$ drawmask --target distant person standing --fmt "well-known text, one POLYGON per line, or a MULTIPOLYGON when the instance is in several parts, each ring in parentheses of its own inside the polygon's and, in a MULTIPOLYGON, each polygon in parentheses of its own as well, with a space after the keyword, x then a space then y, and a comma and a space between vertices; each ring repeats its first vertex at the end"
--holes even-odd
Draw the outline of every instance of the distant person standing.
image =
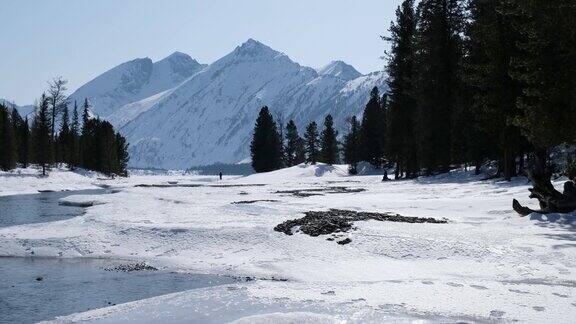
POLYGON ((222 172, 219 172, 219 178, 221 181, 223 176, 222 172))

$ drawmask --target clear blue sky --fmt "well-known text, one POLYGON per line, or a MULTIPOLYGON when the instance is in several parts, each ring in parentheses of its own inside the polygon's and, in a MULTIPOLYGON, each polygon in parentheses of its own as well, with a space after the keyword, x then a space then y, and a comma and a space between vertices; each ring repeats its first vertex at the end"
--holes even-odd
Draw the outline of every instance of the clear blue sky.
POLYGON ((1 32, 0 37, 0 98, 10 99, 21 105, 32 103, 46 87, 46 82, 56 76, 62 76, 70 81, 69 88, 73 90, 108 69, 128 60, 140 57, 149 57, 156 61, 175 51, 187 53, 202 63, 210 63, 228 53, 249 38, 254 38, 287 55, 297 62, 312 67, 320 67, 332 60, 341 59, 354 66, 363 74, 383 68, 384 64, 380 57, 388 46, 378 37, 386 33, 400 0, 165 0, 1 0, 0 13, 1 32))

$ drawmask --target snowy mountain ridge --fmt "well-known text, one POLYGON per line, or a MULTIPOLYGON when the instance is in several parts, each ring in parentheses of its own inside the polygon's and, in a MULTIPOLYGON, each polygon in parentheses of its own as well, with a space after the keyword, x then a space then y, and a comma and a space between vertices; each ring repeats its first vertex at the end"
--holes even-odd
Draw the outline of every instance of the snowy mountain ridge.
POLYGON ((353 66, 349 65, 342 61, 336 60, 338 61, 333 61, 318 70, 318 74, 323 75, 331 75, 342 79, 348 81, 360 77, 362 74, 356 70, 353 66))
POLYGON ((68 99, 69 103, 75 101, 80 105, 87 97, 93 113, 103 118, 107 118, 121 109, 124 105, 134 103, 175 87, 192 75, 207 66, 199 63, 186 54, 176 52, 161 60, 154 63, 150 58, 139 58, 121 64, 104 73, 80 87, 68 99))
POLYGON ((318 71, 294 62, 286 54, 276 51, 254 39, 250 39, 225 56, 206 66, 198 63, 187 55, 177 52, 162 60, 154 63, 149 59, 138 59, 121 64, 78 89, 70 98, 78 99, 88 97, 95 113, 101 117, 110 120, 126 136, 130 144, 131 166, 142 168, 185 169, 193 166, 217 163, 236 163, 249 158, 249 145, 254 123, 261 107, 267 105, 282 124, 293 118, 300 131, 311 121, 315 121, 321 125, 326 114, 332 114, 337 128, 342 133, 347 129, 347 119, 353 115, 360 115, 369 96, 370 89, 375 86, 385 87, 386 75, 380 71, 363 76, 351 66, 341 61, 335 61, 318 71))
POLYGON ((16 105, 13 101, 6 99, 0 98, 0 103, 10 108, 14 107, 22 117, 22 118, 26 118, 27 117, 31 120, 36 109, 36 105, 26 105, 22 106, 16 105))

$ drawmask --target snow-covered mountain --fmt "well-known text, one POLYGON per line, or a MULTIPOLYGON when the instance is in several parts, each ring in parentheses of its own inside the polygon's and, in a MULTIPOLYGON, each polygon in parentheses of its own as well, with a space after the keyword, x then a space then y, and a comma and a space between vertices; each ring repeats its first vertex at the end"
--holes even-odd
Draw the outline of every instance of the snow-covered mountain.
POLYGON ((26 118, 27 117, 31 120, 36 109, 36 105, 27 105, 21 106, 17 105, 12 101, 5 99, 1 99, 0 97, 0 103, 1 103, 8 107, 12 108, 12 107, 16 108, 16 109, 22 118, 26 118))
POLYGON ((355 79, 361 76, 361 73, 356 70, 353 66, 349 65, 342 61, 332 61, 327 65, 319 69, 318 72, 321 75, 329 75, 340 78, 347 81, 350 80, 355 79))
MULTIPOLYGON (((186 54, 176 52, 161 60, 154 63, 150 58, 140 58, 121 64, 102 74, 78 89, 68 98, 69 102, 77 101, 79 106, 88 97, 93 113, 103 118, 107 118, 116 113, 125 105, 137 102, 159 94, 175 87, 206 66, 199 63, 186 54)), ((112 120, 122 121, 132 115, 123 116, 119 112, 112 120)), ((141 107, 139 111, 146 109, 141 107)))
POLYGON ((161 61, 154 63, 148 59, 139 59, 125 63, 109 71, 82 87, 70 97, 78 99, 88 97, 97 115, 109 119, 130 141, 131 167, 179 169, 216 163, 235 163, 249 159, 249 145, 254 123, 261 107, 267 105, 280 121, 284 123, 293 118, 302 133, 306 124, 313 120, 321 125, 326 114, 332 114, 337 128, 343 133, 347 127, 347 119, 353 115, 359 115, 367 101, 372 86, 385 87, 385 74, 380 71, 363 76, 351 66, 341 61, 334 61, 318 71, 294 62, 287 56, 257 41, 250 39, 227 55, 207 66, 202 66, 184 54, 176 53, 161 61))

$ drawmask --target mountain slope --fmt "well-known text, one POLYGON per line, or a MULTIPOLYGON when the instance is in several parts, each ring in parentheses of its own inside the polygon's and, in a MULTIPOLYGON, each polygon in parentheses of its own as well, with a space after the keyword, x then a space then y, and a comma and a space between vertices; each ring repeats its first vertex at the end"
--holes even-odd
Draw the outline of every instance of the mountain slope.
POLYGON ((175 87, 194 74, 205 67, 183 53, 176 52, 162 60, 155 62, 148 58, 142 58, 123 63, 102 74, 78 89, 68 98, 69 102, 77 101, 79 105, 88 97, 92 112, 101 117, 106 118, 120 110, 124 105, 136 102, 175 87))
POLYGON ((347 81, 355 79, 361 76, 361 73, 356 70, 353 66, 349 65, 342 61, 332 61, 327 65, 318 70, 319 75, 330 75, 334 77, 340 78, 347 81))
POLYGON ((225 162, 234 162, 239 157, 246 158, 245 142, 252 130, 252 125, 261 106, 272 103, 279 95, 315 78, 317 74, 313 69, 301 66, 291 61, 287 56, 253 40, 249 40, 184 83, 147 111, 129 123, 122 130, 131 142, 131 166, 153 166, 167 168, 180 168, 220 161, 225 162))
POLYGON ((36 107, 35 105, 31 105, 19 106, 12 102, 12 101, 5 99, 0 99, 0 103, 1 103, 8 107, 12 107, 16 108, 16 109, 22 118, 28 117, 30 121, 33 117, 34 112, 35 114, 36 107))
POLYGON ((311 68, 302 66, 292 61, 286 55, 273 50, 260 42, 250 39, 230 53, 212 64, 159 98, 121 129, 130 141, 131 167, 182 168, 218 162, 233 163, 249 158, 249 144, 254 122, 261 106, 268 105, 273 113, 285 122, 294 118, 301 132, 308 121, 315 120, 320 124, 327 113, 333 114, 340 130, 346 129, 346 118, 361 113, 371 87, 384 85, 384 77, 382 73, 348 79, 354 73, 342 73, 335 67, 320 74, 311 68))

